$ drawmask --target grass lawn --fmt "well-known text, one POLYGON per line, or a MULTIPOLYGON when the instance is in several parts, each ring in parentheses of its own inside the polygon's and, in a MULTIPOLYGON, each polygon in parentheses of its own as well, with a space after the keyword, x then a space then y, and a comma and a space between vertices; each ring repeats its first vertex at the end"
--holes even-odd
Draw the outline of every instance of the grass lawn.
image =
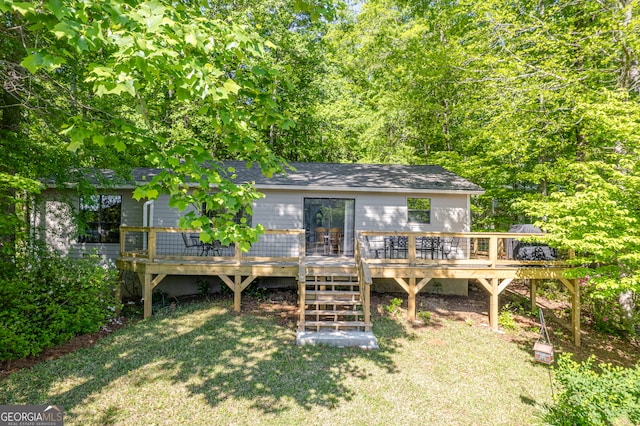
POLYGON ((547 366, 534 363, 531 345, 520 346, 484 328, 470 326, 461 321, 441 319, 426 327, 415 328, 400 317, 379 314, 374 317, 374 332, 380 342, 380 351, 321 347, 299 347, 295 345, 295 326, 272 311, 231 313, 229 300, 181 306, 177 309, 128 326, 101 340, 94 346, 14 373, 0 382, 0 404, 62 404, 65 410, 65 425, 151 425, 156 424, 217 425, 296 424, 317 425, 524 425, 536 423, 540 405, 552 401, 547 366))

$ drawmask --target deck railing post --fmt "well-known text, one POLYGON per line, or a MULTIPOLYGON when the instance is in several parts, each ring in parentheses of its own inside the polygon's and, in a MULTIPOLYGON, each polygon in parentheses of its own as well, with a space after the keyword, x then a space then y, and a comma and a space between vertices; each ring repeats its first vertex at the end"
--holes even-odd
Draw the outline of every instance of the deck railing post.
POLYGON ((299 265, 298 280, 299 302, 299 312, 298 331, 304 331, 305 327, 306 313, 305 314, 306 306, 306 262, 305 239, 305 234, 303 229, 298 236, 298 250, 299 265))
POLYGON ((234 254, 235 261, 236 265, 241 265, 242 255, 239 244, 237 242, 234 246, 235 249, 234 254))
POLYGON ((407 237, 408 239, 407 250, 408 248, 408 256, 407 256, 410 264, 415 264, 416 258, 416 245, 417 247, 416 240, 417 236, 412 234, 407 237))
POLYGON ((497 264, 498 252, 498 237, 494 235, 489 237, 489 258, 491 266, 491 268, 495 268, 497 264))
POLYGON ((124 257, 125 249, 125 237, 126 233, 125 229, 121 226, 119 229, 120 237, 120 257, 124 257))
POLYGON ((146 229, 148 229, 148 252, 149 262, 153 262, 156 255, 156 251, 157 233, 156 229, 152 227, 146 229))

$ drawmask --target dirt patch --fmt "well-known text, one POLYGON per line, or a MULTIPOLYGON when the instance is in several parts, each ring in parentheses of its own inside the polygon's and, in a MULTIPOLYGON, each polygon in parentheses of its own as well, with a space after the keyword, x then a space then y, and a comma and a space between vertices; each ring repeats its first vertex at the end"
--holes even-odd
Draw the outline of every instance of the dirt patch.
MULTIPOLYGON (((574 353, 576 360, 584 360, 593 354, 598 361, 625 366, 633 366, 640 361, 640 346, 638 342, 595 332, 590 325, 588 318, 583 319, 581 339, 583 345, 579 348, 573 344, 568 303, 537 297, 538 305, 543 308, 551 340, 557 353, 566 352, 574 353)), ((487 294, 477 286, 471 284, 468 297, 436 294, 419 294, 416 298, 416 309, 431 313, 428 325, 418 319, 411 325, 416 332, 425 332, 441 326, 444 320, 463 322, 473 327, 489 328, 488 309, 489 300, 487 294)), ((515 329, 500 332, 500 337, 528 347, 532 347, 538 335, 538 318, 528 315, 524 308, 529 306, 527 287, 515 285, 500 296, 500 309, 509 309, 515 322, 515 329)), ((259 295, 243 295, 242 311, 260 315, 277 316, 281 326, 295 328, 298 318, 297 294, 295 290, 271 290, 259 295)), ((7 362, 0 362, 0 378, 7 376, 10 372, 24 368, 29 368, 43 361, 54 359, 82 348, 92 346, 100 339, 127 325, 126 317, 120 317, 98 332, 76 337, 63 345, 48 349, 38 356, 7 362)), ((406 319, 407 297, 405 293, 372 293, 371 297, 374 320, 376 315, 389 315, 385 308, 390 305, 391 299, 398 298, 404 301, 396 318, 406 319)), ((178 298, 178 305, 202 301, 200 296, 178 298)), ((208 300, 217 300, 232 301, 233 297, 229 295, 211 295, 208 300)), ((434 339, 434 344, 438 344, 438 339, 434 339)))

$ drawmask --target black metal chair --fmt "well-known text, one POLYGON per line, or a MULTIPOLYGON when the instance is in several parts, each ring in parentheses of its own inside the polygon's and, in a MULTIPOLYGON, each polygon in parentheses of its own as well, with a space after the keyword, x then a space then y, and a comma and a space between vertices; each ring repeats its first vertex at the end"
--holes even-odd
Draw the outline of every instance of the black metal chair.
POLYGON ((184 244, 183 256, 187 254, 192 249, 200 250, 200 254, 202 254, 204 250, 204 244, 199 240, 199 236, 196 234, 189 234, 182 232, 182 236, 184 244))
POLYGON ((202 249, 204 256, 209 256, 210 251, 215 256, 222 256, 222 253, 219 251, 223 249, 221 241, 215 240, 211 243, 204 243, 203 250, 202 249))
POLYGON ((406 258, 408 251, 408 236, 391 236, 390 239, 390 257, 394 258, 406 258))
POLYGON ((438 251, 440 251, 441 246, 441 242, 439 237, 422 237, 417 237, 416 244, 416 249, 422 259, 426 259, 426 254, 430 252, 431 259, 436 259, 438 251))

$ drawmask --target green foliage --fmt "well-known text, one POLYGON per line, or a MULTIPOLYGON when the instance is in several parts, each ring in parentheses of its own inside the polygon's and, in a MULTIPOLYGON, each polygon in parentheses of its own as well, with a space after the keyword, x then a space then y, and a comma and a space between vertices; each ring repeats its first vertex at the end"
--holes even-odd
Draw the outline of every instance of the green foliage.
POLYGON ((385 310, 391 315, 396 315, 398 314, 403 302, 402 299, 398 298, 394 298, 390 300, 389 305, 385 306, 385 310))
MULTIPOLYGON (((58 95, 52 97, 61 105, 54 120, 47 120, 46 132, 54 131, 53 138, 65 140, 67 149, 78 159, 87 157, 91 166, 100 166, 99 159, 107 157, 110 168, 119 163, 118 156, 126 154, 129 163, 157 167, 161 172, 134 192, 135 199, 155 199, 161 194, 169 194, 171 206, 180 210, 204 204, 223 207, 229 216, 222 215, 209 219, 187 215, 181 222, 181 227, 202 228, 203 241, 219 240, 224 243, 235 242, 245 252, 263 230, 245 223, 233 224, 228 220, 241 210, 249 211, 253 200, 260 196, 251 185, 235 185, 233 170, 222 170, 218 160, 230 158, 258 164, 267 176, 282 170, 281 162, 272 154, 274 138, 264 135, 290 131, 295 125, 283 106, 284 96, 292 93, 282 89, 295 73, 276 62, 281 48, 257 32, 263 22, 285 24, 285 29, 263 28, 266 34, 284 36, 294 28, 299 35, 305 25, 312 29, 320 19, 333 19, 335 9, 330 1, 274 2, 258 10, 243 2, 231 6, 224 2, 187 3, 162 0, 108 1, 96 3, 45 1, 35 4, 0 1, 0 11, 6 14, 4 32, 14 37, 25 57, 12 58, 11 67, 29 70, 31 81, 69 89, 68 98, 58 95), (271 19, 274 10, 286 10, 285 18, 271 19)), ((36 96, 48 102, 47 96, 36 96)))
POLYGON ((431 320, 431 312, 420 309, 417 314, 418 318, 424 322, 426 324, 430 324, 431 320))
POLYGON ((571 355, 561 354, 555 369, 555 381, 561 386, 554 398, 556 403, 548 409, 544 416, 545 423, 556 425, 585 425, 640 424, 640 365, 633 368, 624 368, 605 364, 593 365, 594 357, 582 363, 577 363, 571 359, 571 355))
POLYGON ((198 288, 198 291, 199 295, 204 296, 208 296, 210 293, 210 284, 208 280, 204 278, 201 277, 196 280, 196 284, 198 288))
POLYGON ((114 265, 106 263, 96 256, 90 256, 80 259, 68 259, 43 249, 31 256, 19 257, 12 274, 0 278, 0 359, 5 360, 17 359, 30 355, 36 355, 46 348, 66 342, 74 336, 97 331, 113 317, 119 306, 114 296, 117 284, 114 265))
POLYGON ((632 336, 637 334, 636 325, 640 323, 640 311, 638 307, 637 293, 632 292, 628 293, 629 300, 627 309, 624 308, 620 301, 621 295, 615 291, 611 291, 610 280, 600 280, 599 276, 593 276, 588 275, 578 281, 582 291, 581 293, 582 297, 583 305, 589 312, 593 321, 593 326, 597 331, 613 335, 626 336, 632 336))
POLYGON ((498 317, 498 323, 501 328, 508 330, 517 330, 518 326, 512 313, 507 309, 503 309, 500 313, 498 317))
POLYGON ((265 299, 267 294, 267 288, 256 283, 256 284, 253 285, 248 287, 244 290, 244 294, 248 297, 256 298, 259 302, 265 299))

